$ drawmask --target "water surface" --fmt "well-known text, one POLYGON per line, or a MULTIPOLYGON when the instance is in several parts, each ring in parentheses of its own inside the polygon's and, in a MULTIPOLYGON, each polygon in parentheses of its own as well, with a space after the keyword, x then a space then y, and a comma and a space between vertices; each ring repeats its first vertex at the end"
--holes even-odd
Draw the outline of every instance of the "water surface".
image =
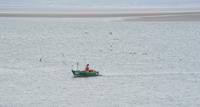
POLYGON ((199 92, 200 74, 199 76, 200 52, 200 23, 198 22, 97 22, 99 21, 78 22, 70 21, 63 19, 56 19, 16 18, 0 18, 0 98, 0 106, 31 107, 38 106, 43 107, 54 106, 89 107, 130 107, 135 106, 142 107, 167 107, 171 106, 182 107, 198 107, 200 100, 199 92), (91 67, 99 71, 104 76, 88 78, 73 78, 71 71, 72 67, 76 62, 80 62, 80 68, 83 69, 86 63, 91 64, 91 67))

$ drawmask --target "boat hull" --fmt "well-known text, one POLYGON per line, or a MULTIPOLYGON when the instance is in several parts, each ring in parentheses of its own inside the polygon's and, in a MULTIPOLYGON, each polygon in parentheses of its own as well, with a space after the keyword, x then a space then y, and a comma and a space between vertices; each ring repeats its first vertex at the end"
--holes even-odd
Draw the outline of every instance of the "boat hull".
POLYGON ((86 77, 95 76, 99 76, 99 72, 96 71, 92 72, 86 72, 78 70, 72 70, 73 75, 76 77, 86 77))

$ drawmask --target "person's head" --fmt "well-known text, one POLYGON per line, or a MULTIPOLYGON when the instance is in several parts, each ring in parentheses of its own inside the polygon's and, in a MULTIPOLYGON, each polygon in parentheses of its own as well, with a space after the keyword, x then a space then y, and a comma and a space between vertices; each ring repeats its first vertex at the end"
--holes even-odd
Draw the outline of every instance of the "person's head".
POLYGON ((89 66, 89 64, 86 65, 89 66))

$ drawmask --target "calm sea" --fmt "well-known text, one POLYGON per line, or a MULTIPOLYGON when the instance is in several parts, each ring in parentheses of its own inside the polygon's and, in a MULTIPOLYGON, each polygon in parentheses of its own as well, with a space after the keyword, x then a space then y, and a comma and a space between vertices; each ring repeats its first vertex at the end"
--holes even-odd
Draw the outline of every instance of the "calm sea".
POLYGON ((71 21, 64 19, 52 19, 44 18, 40 19, 34 18, 0 18, 0 106, 5 107, 36 107, 47 107, 51 106, 59 107, 63 106, 74 107, 160 107, 198 107, 200 104, 200 76, 199 72, 200 66, 200 22, 133 22, 83 21, 71 21), (76 62, 80 63, 79 69, 84 69, 85 64, 89 63, 93 69, 98 70, 103 76, 87 78, 74 78, 71 72, 76 62))

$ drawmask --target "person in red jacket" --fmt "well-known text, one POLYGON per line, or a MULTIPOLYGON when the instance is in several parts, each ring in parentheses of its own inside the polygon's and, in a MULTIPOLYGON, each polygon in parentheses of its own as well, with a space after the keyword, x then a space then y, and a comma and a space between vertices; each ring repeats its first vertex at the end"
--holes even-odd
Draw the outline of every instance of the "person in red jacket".
POLYGON ((88 72, 89 72, 89 64, 87 64, 85 68, 85 71, 88 72))
POLYGON ((87 72, 94 72, 95 70, 89 68, 89 64, 87 64, 84 71, 87 72))

